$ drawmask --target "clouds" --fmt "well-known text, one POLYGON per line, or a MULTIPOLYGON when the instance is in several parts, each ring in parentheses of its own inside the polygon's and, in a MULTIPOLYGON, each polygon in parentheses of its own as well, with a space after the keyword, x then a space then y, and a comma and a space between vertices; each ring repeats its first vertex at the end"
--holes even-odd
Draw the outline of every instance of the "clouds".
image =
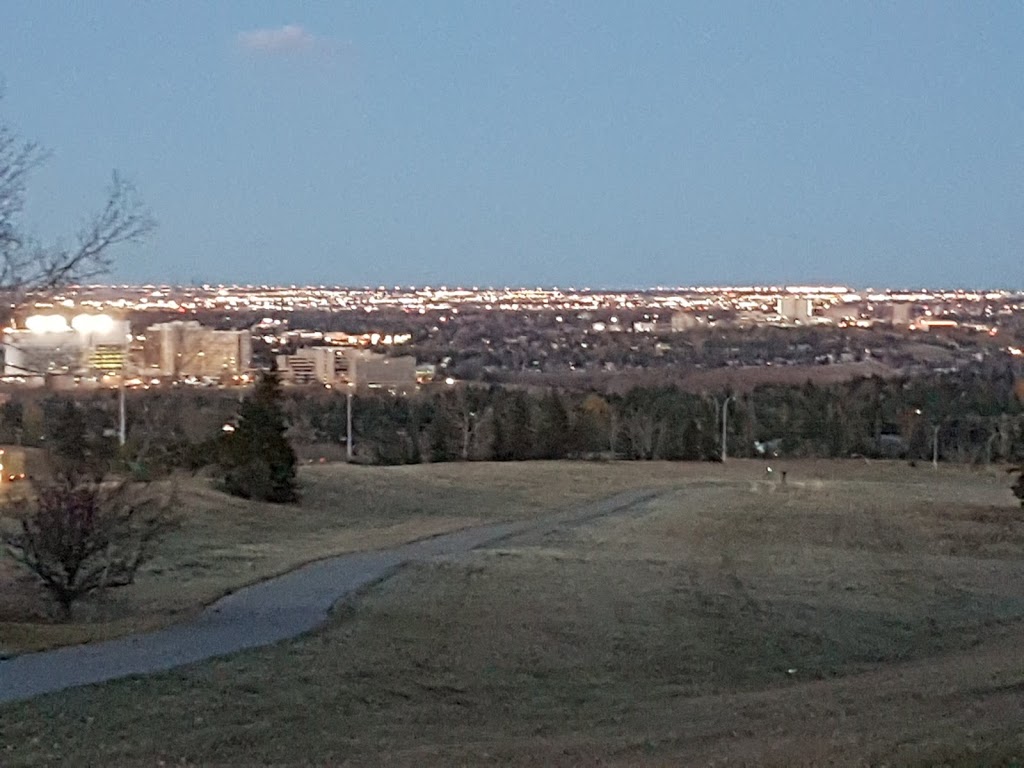
POLYGON ((273 56, 290 56, 314 52, 322 46, 322 41, 299 24, 288 24, 277 28, 266 28, 240 32, 237 37, 237 43, 241 49, 254 55, 273 56))

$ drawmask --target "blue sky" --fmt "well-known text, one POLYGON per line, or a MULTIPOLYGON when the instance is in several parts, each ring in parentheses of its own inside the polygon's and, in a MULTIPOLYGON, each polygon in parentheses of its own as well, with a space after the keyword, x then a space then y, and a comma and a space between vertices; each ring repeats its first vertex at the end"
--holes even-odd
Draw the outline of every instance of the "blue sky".
POLYGON ((161 225, 152 242, 121 257, 116 279, 191 282, 621 286, 822 281, 864 286, 1024 286, 1024 4, 912 2, 483 2, 178 2, 6 0, 0 32, 0 74, 6 85, 0 117, 53 152, 33 180, 27 218, 44 235, 67 233, 99 202, 111 168, 133 179, 161 225))

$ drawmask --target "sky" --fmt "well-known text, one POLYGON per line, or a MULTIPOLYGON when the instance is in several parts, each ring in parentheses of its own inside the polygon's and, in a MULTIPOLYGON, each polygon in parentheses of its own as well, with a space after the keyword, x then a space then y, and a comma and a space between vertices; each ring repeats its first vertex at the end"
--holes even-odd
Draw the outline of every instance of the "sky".
POLYGON ((632 287, 666 285, 835 283, 863 287, 1024 287, 1024 2, 728 2, 562 0, 558 2, 350 2, 5 0, 0 29, 1 120, 51 151, 50 161, 31 179, 25 225, 45 238, 68 238, 99 203, 113 168, 132 179, 160 225, 150 242, 120 254, 111 280, 186 283, 632 287))

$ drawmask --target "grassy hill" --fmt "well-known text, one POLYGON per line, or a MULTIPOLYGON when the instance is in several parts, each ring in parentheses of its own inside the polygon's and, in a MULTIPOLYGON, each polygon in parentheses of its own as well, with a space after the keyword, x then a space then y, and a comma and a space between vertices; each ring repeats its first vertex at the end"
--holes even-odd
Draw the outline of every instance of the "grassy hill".
MULTIPOLYGON (((312 516, 295 540, 317 554, 313 541, 334 536, 332 547, 361 546, 478 519, 529 515, 630 485, 660 488, 659 496, 633 511, 540 535, 531 533, 464 556, 414 564, 339 610, 328 628, 300 640, 156 676, 71 691, 0 709, 0 751, 7 766, 43 766, 72 755, 82 764, 129 765, 180 764, 524 765, 887 764, 1009 765, 1024 754, 1020 733, 1024 672, 1019 651, 1024 609, 1024 521, 1000 474, 863 462, 787 462, 769 476, 758 462, 732 462, 728 465, 553 464, 430 466, 377 470, 319 466, 306 475, 309 503, 291 514, 312 516), (354 521, 348 529, 328 525, 335 515, 354 521)), ((262 510, 228 507, 206 491, 201 518, 254 563, 280 565, 289 545, 274 532, 292 528, 262 510), (232 524, 213 520, 215 506, 232 524)), ((197 557, 210 564, 226 553, 205 549, 197 557)))
MULTIPOLYGON (((512 465, 469 464, 396 467, 369 467, 335 464, 306 466, 300 472, 302 499, 298 505, 272 505, 238 499, 216 491, 208 480, 187 477, 177 481, 175 513, 181 526, 159 549, 157 558, 145 567, 136 584, 78 604, 72 622, 57 621, 46 598, 5 553, 0 553, 0 655, 107 638, 177 621, 234 589, 330 555, 387 547, 488 521, 525 518, 611 494, 637 482, 657 485, 671 482, 680 470, 668 463, 639 466, 532 462, 512 465)), ((0 517, 0 526, 15 524, 0 517)))

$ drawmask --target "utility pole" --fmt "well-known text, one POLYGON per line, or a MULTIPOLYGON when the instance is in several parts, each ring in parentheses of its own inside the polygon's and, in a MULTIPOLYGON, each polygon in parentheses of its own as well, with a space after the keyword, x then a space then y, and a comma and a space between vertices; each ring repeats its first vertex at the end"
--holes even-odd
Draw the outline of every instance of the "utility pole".
POLYGON ((350 386, 346 394, 347 414, 346 449, 347 461, 351 462, 353 458, 353 441, 352 418, 352 411, 353 395, 350 386))

